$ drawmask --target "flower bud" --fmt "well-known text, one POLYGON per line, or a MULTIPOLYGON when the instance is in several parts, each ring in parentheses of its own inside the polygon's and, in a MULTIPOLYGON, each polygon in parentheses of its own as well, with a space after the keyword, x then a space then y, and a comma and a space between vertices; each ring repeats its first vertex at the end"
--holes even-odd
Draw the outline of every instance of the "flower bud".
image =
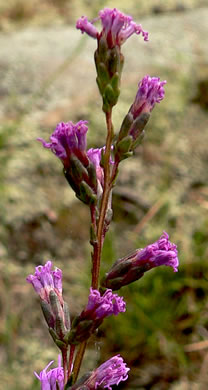
POLYGON ((176 245, 170 242, 168 234, 164 232, 160 239, 154 243, 149 245, 143 249, 138 249, 131 254, 123 258, 116 261, 110 270, 105 276, 101 282, 101 287, 110 288, 113 290, 117 290, 124 286, 129 284, 139 279, 143 276, 145 272, 160 265, 164 265, 172 267, 174 272, 178 271, 179 260, 178 259, 178 254, 176 245))

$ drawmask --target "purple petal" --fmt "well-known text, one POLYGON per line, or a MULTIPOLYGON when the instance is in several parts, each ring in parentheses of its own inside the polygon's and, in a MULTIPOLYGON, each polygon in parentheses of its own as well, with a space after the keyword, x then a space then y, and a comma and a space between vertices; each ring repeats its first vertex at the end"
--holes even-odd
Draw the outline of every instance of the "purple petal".
POLYGON ((130 370, 126 365, 120 355, 118 355, 113 357, 104 363, 99 367, 96 369, 95 374, 96 381, 95 384, 95 389, 97 389, 97 387, 102 385, 102 387, 112 390, 111 386, 116 385, 118 385, 121 381, 125 381, 128 377, 128 371, 130 370))
POLYGON ((77 150, 84 151, 86 148, 86 134, 88 129, 87 125, 87 121, 80 120, 76 125, 71 122, 64 123, 64 122, 59 123, 50 138, 51 142, 49 143, 45 142, 42 138, 38 138, 38 141, 42 142, 42 145, 46 148, 50 149, 57 157, 61 159, 65 165, 67 159, 69 159, 70 154, 77 150))
POLYGON ((116 45, 120 46, 134 33, 139 34, 141 33, 145 41, 149 40, 148 39, 148 33, 143 30, 140 24, 137 25, 136 23, 132 21, 132 17, 123 13, 117 9, 105 8, 99 12, 99 18, 101 21, 102 26, 102 30, 99 34, 93 24, 97 19, 90 23, 87 18, 83 16, 77 22, 76 27, 81 30, 82 33, 86 32, 91 37, 100 39, 101 37, 105 38, 109 48, 115 47, 116 45))
POLYGON ((138 267, 141 262, 148 264, 151 268, 156 267, 162 265, 164 265, 172 267, 174 272, 177 272, 179 264, 177 246, 169 241, 169 237, 167 233, 165 231, 160 238, 159 239, 159 240, 154 243, 149 245, 145 248, 139 251, 136 257, 136 262, 138 263, 138 267))
POLYGON ((98 32, 96 28, 92 23, 88 21, 87 17, 83 16, 82 17, 78 19, 76 24, 76 28, 81 30, 82 33, 86 33, 90 36, 94 38, 97 38, 98 34, 98 32))

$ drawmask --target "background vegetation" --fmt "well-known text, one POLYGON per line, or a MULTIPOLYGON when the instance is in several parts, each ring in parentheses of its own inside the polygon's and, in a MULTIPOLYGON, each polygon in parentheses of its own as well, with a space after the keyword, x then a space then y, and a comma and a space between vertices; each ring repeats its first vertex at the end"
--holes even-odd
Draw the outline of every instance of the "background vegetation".
POLYGON ((207 153, 208 97, 208 49, 206 39, 208 10, 206 0, 124 1, 51 0, 27 2, 23 0, 0 1, 0 94, 1 100, 0 119, 0 219, 0 357, 1 363, 0 386, 9 390, 39 389, 39 385, 33 375, 34 369, 38 372, 51 360, 57 357, 57 351, 50 338, 40 312, 38 300, 25 278, 39 264, 51 258, 64 272, 64 295, 69 304, 72 316, 79 313, 86 301, 89 286, 90 254, 88 225, 89 217, 87 208, 77 201, 61 174, 61 163, 34 140, 40 136, 47 139, 59 121, 87 119, 90 125, 89 147, 103 146, 106 126, 100 112, 101 105, 95 83, 92 58, 95 42, 84 38, 73 28, 76 20, 82 13, 94 18, 103 6, 115 6, 142 22, 143 28, 149 30, 151 39, 147 47, 135 36, 123 47, 126 57, 121 98, 114 114, 115 128, 118 128, 135 95, 139 79, 148 73, 167 79, 166 98, 154 111, 142 146, 138 148, 135 157, 123 163, 114 195, 114 219, 104 247, 102 273, 106 271, 114 260, 126 254, 133 249, 145 246, 158 238, 163 230, 168 231, 172 241, 178 244, 180 264, 178 275, 165 267, 151 271, 143 279, 120 291, 127 301, 127 314, 107 320, 89 346, 83 370, 91 369, 114 354, 120 353, 131 368, 130 380, 119 387, 123 389, 180 390, 206 390, 208 385, 207 369, 208 359, 207 347, 208 317, 207 305, 208 279, 208 186, 207 153))

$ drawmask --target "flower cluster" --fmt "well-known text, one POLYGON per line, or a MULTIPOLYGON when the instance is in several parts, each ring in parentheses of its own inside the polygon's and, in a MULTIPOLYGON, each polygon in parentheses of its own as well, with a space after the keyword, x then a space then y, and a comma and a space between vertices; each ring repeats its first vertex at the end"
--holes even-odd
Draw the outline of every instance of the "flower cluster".
POLYGON ((124 286, 137 280, 141 278, 145 274, 143 273, 147 271, 158 266, 164 265, 172 267, 174 272, 178 271, 179 260, 178 259, 178 254, 176 245, 170 242, 168 234, 165 231, 160 238, 154 243, 149 245, 143 249, 138 249, 131 254, 123 258, 116 261, 110 270, 105 276, 102 281, 102 286, 105 287, 110 288, 113 290, 117 290, 124 286))
POLYGON ((51 142, 49 143, 45 142, 41 137, 37 139, 42 142, 44 147, 50 149, 62 162, 64 166, 64 174, 69 184, 75 192, 77 197, 86 204, 96 203, 99 190, 99 182, 96 177, 95 167, 91 162, 87 155, 86 146, 87 146, 86 135, 88 130, 87 121, 80 121, 75 124, 71 122, 64 123, 64 122, 59 123, 50 138, 51 142))
MULTIPOLYGON (((92 372, 86 375, 78 381, 78 383, 71 387, 70 386, 71 390, 83 390, 81 389, 90 390, 95 389, 95 390, 101 386, 102 388, 112 390, 112 385, 118 385, 122 381, 128 380, 128 372, 130 369, 128 368, 120 355, 116 355, 105 362, 92 372)), ((41 371, 39 375, 35 372, 34 373, 35 375, 41 383, 41 390, 57 390, 57 388, 60 390, 64 390, 64 376, 63 367, 61 367, 61 357, 59 354, 58 363, 58 367, 47 371, 49 367, 53 364, 53 360, 41 371)))
POLYGON ((52 361, 41 371, 39 375, 35 372, 34 373, 41 383, 41 390, 57 390, 57 384, 59 390, 63 390, 64 388, 64 372, 62 367, 61 366, 61 357, 59 354, 58 361, 58 367, 50 370, 47 373, 48 368, 52 365, 54 361, 52 361))
POLYGON ((117 8, 112 9, 106 8, 99 12, 99 17, 92 22, 88 21, 87 17, 82 17, 78 20, 76 25, 77 29, 80 29, 82 33, 86 33, 90 36, 99 40, 104 37, 108 44, 109 49, 116 46, 116 45, 120 46, 122 44, 134 33, 139 34, 141 33, 145 41, 149 40, 148 39, 148 33, 143 30, 141 25, 136 23, 132 21, 132 17, 121 12, 117 8), (99 33, 93 23, 99 19, 101 20, 102 27, 102 31, 99 33))
POLYGON ((37 138, 42 143, 45 148, 51 149, 54 154, 62 161, 65 168, 67 168, 72 154, 77 154, 85 151, 86 147, 86 134, 88 130, 87 123, 89 122, 80 120, 78 123, 74 124, 71 122, 64 123, 64 122, 59 123, 50 138, 51 142, 48 143, 41 138, 37 138))
POLYGON ((165 231, 160 238, 154 243, 149 245, 145 248, 139 251, 136 257, 135 261, 138 265, 143 263, 148 265, 151 269, 158 266, 164 265, 172 267, 174 272, 177 272, 179 264, 177 246, 169 241, 169 236, 165 231))
POLYGON ((26 278, 27 282, 31 283, 42 301, 46 301, 48 304, 50 301, 49 297, 51 291, 55 292, 61 303, 62 301, 63 303, 62 292, 62 271, 58 268, 56 266, 54 270, 52 270, 52 263, 51 261, 47 261, 47 262, 44 266, 40 265, 39 266, 35 268, 35 275, 31 274, 26 278))
POLYGON ((99 90, 103 100, 103 111, 107 113, 111 111, 112 107, 117 103, 120 92, 120 82, 124 61, 124 57, 121 51, 121 45, 133 34, 142 34, 146 42, 148 39, 148 33, 143 30, 141 25, 133 22, 132 17, 123 13, 116 9, 105 8, 99 12, 98 18, 91 22, 84 16, 77 21, 76 27, 90 36, 97 39, 97 49, 94 56, 97 73, 97 82, 99 90), (101 32, 99 32, 94 25, 94 21, 100 19, 102 26, 101 32))
POLYGON ((85 309, 81 312, 80 316, 76 317, 72 323, 71 330, 69 334, 68 341, 71 344, 76 344, 87 339, 100 326, 104 319, 112 315, 117 315, 122 312, 125 312, 126 308, 126 305, 122 297, 112 293, 112 290, 108 289, 102 296, 97 289, 90 288, 90 293, 88 299, 88 303, 85 309))
POLYGON ((154 107, 156 103, 159 103, 164 97, 165 92, 163 87, 166 83, 166 81, 160 81, 160 78, 155 77, 151 77, 147 75, 138 83, 138 91, 136 95, 135 99, 123 121, 119 132, 115 146, 115 158, 118 162, 130 156, 132 152, 142 140, 144 135, 144 129, 150 117, 150 114, 154 107))
POLYGON ((101 296, 100 292, 97 290, 90 288, 90 293, 88 299, 88 303, 86 307, 82 313, 81 314, 81 318, 85 319, 102 320, 106 317, 107 317, 113 314, 117 315, 121 312, 125 312, 126 308, 126 305, 122 297, 120 297, 116 294, 113 294, 111 289, 106 290, 103 296, 101 296))
POLYGON ((164 97, 165 92, 163 87, 166 83, 166 81, 160 81, 160 77, 151 77, 147 75, 139 82, 138 87, 138 91, 134 102, 130 109, 130 111, 132 114, 134 119, 135 119, 142 113, 140 112, 144 113, 147 112, 147 113, 151 112, 155 105, 155 103, 159 103, 164 97))
MULTIPOLYGON (((92 373, 90 377, 83 383, 86 387, 86 389, 96 389, 100 386, 105 389, 105 388, 111 390, 113 385, 117 385, 122 381, 123 381, 127 380, 128 376, 128 371, 130 370, 126 365, 120 355, 118 355, 113 357, 105 362, 94 371, 92 373)), ((81 386, 80 389, 81 390, 81 386)))
POLYGON ((70 323, 68 305, 64 301, 62 295, 62 271, 56 267, 54 271, 52 269, 52 262, 48 261, 44 266, 37 266, 34 275, 30 275, 26 278, 27 282, 31 283, 39 296, 41 301, 41 307, 43 311, 44 316, 50 330, 53 331, 53 336, 57 341, 62 340, 67 332, 70 328, 70 323))

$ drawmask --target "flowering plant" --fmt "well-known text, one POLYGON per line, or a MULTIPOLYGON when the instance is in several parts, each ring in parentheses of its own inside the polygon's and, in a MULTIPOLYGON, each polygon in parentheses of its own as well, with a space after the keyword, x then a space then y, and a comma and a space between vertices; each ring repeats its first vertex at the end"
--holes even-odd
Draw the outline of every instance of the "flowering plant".
POLYGON ((112 191, 115 184, 120 162, 132 156, 133 152, 144 136, 144 129, 156 104, 161 102, 164 97, 164 86, 167 81, 160 81, 160 77, 151 77, 147 75, 139 82, 136 97, 123 120, 120 128, 115 135, 112 120, 112 109, 118 102, 124 57, 121 51, 122 44, 134 33, 143 35, 144 41, 148 41, 148 33, 143 30, 142 26, 137 24, 128 16, 116 9, 105 8, 99 12, 99 16, 91 22, 85 17, 78 19, 76 27, 98 41, 95 53, 95 62, 97 74, 97 83, 103 104, 102 108, 106 119, 107 132, 105 145, 99 149, 87 149, 87 141, 88 121, 81 120, 75 124, 71 122, 59 123, 50 138, 50 143, 38 137, 44 148, 50 149, 62 162, 64 175, 79 200, 86 204, 89 209, 91 218, 90 231, 90 243, 92 247, 92 277, 88 302, 80 314, 71 321, 68 306, 62 295, 62 271, 57 268, 53 270, 52 261, 47 261, 45 265, 36 267, 35 273, 28 276, 27 281, 33 285, 34 289, 39 296, 41 306, 50 334, 61 353, 58 359, 58 367, 50 369, 52 361, 39 374, 35 373, 40 382, 42 390, 109 389, 127 379, 129 370, 120 355, 112 357, 93 371, 78 379, 79 372, 89 338, 107 317, 125 312, 126 304, 121 296, 112 292, 139 279, 150 269, 163 265, 170 266, 176 273, 179 264, 176 245, 170 242, 168 235, 165 231, 156 242, 142 249, 137 249, 132 253, 116 261, 100 281, 100 267, 103 244, 112 219, 112 191), (102 28, 100 33, 94 25, 97 20, 101 20, 102 28))

